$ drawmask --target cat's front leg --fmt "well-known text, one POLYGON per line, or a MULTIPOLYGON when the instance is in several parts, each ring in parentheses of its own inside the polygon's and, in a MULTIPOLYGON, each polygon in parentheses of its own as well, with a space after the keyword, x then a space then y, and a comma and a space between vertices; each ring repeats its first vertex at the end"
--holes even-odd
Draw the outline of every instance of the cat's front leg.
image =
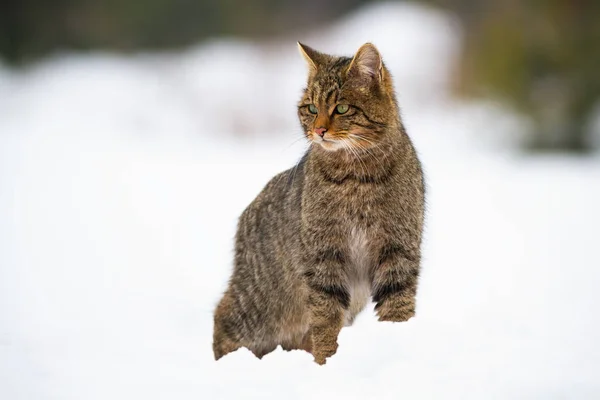
POLYGON ((400 244, 388 244, 382 248, 377 266, 374 273, 372 293, 373 299, 376 304, 375 309, 380 321, 386 321, 401 322, 406 321, 415 315, 415 300, 418 280, 420 255, 418 250, 412 250, 400 244))
POLYGON ((311 351, 317 364, 325 364, 327 358, 335 354, 338 348, 337 337, 343 325, 344 313, 350 302, 350 294, 346 288, 343 270, 343 259, 339 251, 331 249, 321 252, 316 257, 312 257, 312 262, 306 262, 310 267, 305 271, 304 276, 309 289, 308 304, 310 315, 310 326, 309 331, 311 342, 311 351))

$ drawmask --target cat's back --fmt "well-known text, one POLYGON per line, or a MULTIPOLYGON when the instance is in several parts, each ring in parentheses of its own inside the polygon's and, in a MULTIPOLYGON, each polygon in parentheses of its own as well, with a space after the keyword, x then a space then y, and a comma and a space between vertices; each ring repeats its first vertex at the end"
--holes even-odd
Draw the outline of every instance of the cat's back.
POLYGON ((305 155, 295 166, 274 176, 242 213, 239 219, 236 237, 236 250, 258 252, 267 259, 268 263, 275 262, 281 257, 285 248, 294 247, 298 239, 296 233, 299 228, 301 216, 301 203, 305 173, 305 155))
POLYGON ((295 166, 276 175, 270 180, 256 197, 247 207, 242 214, 241 219, 254 217, 258 214, 267 217, 277 213, 292 213, 295 211, 299 212, 300 203, 302 192, 305 173, 305 166, 306 154, 295 166))

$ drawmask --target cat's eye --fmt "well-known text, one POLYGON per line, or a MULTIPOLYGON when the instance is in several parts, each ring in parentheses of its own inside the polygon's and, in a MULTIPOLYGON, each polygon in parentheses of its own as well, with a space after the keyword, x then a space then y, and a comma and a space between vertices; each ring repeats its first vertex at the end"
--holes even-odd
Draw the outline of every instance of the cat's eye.
POLYGON ((338 104, 336 108, 336 112, 339 114, 345 114, 349 109, 349 105, 345 104, 338 104))
POLYGON ((314 104, 310 104, 308 107, 309 112, 312 114, 317 114, 318 112, 317 108, 314 104))

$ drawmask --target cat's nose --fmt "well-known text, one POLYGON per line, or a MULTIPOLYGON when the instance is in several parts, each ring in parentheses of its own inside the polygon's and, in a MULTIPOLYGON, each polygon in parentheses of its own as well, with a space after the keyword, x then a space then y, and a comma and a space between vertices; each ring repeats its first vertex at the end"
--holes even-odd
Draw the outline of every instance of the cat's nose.
POLYGON ((314 131, 315 133, 321 137, 323 137, 327 130, 327 128, 316 128, 314 131))

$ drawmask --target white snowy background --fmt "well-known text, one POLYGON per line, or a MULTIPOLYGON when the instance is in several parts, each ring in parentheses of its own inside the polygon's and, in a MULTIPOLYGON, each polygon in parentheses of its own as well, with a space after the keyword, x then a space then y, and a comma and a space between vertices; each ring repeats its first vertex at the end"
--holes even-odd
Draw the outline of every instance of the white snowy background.
POLYGON ((215 41, 180 53, 124 55, 106 54, 58 55, 22 70, 0 67, 0 399, 388 399, 600 399, 600 157, 528 156, 514 150, 527 121, 490 102, 463 102, 452 98, 448 89, 461 42, 459 27, 446 14, 409 4, 382 4, 361 11, 318 32, 261 43, 215 41), (307 353, 278 350, 259 361, 243 348, 215 363, 212 354, 212 313, 232 268, 232 242, 237 216, 274 174, 293 165, 305 149, 294 108, 305 79, 305 64, 296 51, 295 39, 332 54, 351 54, 366 40, 376 43, 393 73, 406 124, 425 165, 429 195, 423 266, 416 318, 402 324, 378 323, 370 308, 340 334, 338 353, 320 368, 307 353))

